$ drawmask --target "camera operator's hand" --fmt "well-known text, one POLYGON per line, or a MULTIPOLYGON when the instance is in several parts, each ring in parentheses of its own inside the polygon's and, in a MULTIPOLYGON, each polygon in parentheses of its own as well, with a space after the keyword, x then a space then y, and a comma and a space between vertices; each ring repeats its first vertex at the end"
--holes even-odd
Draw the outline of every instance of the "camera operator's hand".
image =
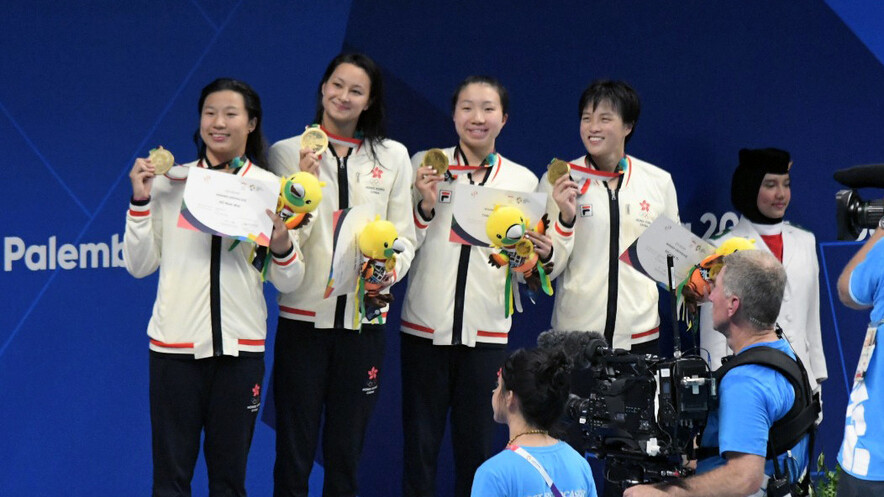
POLYGON ((653 485, 637 485, 626 489, 623 494, 623 497, 657 497, 670 495, 666 491, 659 489, 653 485))

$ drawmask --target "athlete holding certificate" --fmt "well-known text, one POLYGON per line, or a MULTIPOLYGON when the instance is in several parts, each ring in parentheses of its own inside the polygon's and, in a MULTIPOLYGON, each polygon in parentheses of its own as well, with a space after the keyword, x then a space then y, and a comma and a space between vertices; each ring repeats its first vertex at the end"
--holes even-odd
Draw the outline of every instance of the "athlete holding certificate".
MULTIPOLYGON (((211 494, 244 496, 247 459, 262 392, 267 312, 262 289, 262 266, 266 259, 249 243, 177 227, 189 171, 204 168, 259 181, 279 182, 279 178, 257 166, 264 163, 264 138, 261 130, 262 114, 259 96, 244 82, 221 78, 204 87, 199 102, 200 124, 195 137, 200 159, 180 167, 172 167, 170 153, 137 159, 130 173, 133 192, 127 217, 123 248, 127 270, 138 279, 160 270, 156 299, 147 332, 150 338, 150 402, 153 455, 153 496, 190 495, 190 486, 203 432, 205 457, 211 494)), ((274 223, 269 245, 272 262, 268 262, 267 277, 280 291, 294 291, 304 274, 295 243, 279 215, 266 211, 274 223)))
MULTIPOLYGON (((417 230, 418 250, 410 277, 401 320, 401 358, 403 387, 404 471, 403 496, 435 495, 437 460, 448 414, 450 410, 456 475, 455 496, 469 496, 474 472, 492 453, 493 424, 486 394, 494 387, 495 372, 505 357, 511 318, 503 316, 506 272, 488 263, 494 249, 449 242, 452 216, 451 196, 457 183, 524 192, 534 191, 538 181, 533 173, 496 152, 495 141, 508 119, 508 93, 495 78, 472 75, 460 84, 453 95, 451 106, 458 143, 453 147, 417 153, 411 160, 415 169, 414 224, 417 230)), ((546 237, 528 232, 541 258, 548 258, 551 241, 546 237)))

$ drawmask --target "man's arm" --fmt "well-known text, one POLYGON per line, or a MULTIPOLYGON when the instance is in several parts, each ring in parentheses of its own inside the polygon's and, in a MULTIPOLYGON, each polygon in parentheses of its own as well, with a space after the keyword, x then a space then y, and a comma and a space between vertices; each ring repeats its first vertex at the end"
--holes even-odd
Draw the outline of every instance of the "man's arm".
POLYGON ((856 266, 865 260, 868 253, 877 242, 884 237, 884 230, 880 226, 856 254, 853 256, 844 269, 838 279, 837 285, 838 295, 841 302, 846 306, 855 309, 866 309, 871 306, 861 304, 854 301, 850 294, 849 288, 851 275, 856 266))
POLYGON ((757 492, 763 483, 765 457, 752 454, 738 453, 726 453, 727 460, 726 464, 706 473, 675 482, 652 485, 641 485, 628 488, 624 492, 624 497, 650 497, 661 496, 684 497, 745 497, 757 492))

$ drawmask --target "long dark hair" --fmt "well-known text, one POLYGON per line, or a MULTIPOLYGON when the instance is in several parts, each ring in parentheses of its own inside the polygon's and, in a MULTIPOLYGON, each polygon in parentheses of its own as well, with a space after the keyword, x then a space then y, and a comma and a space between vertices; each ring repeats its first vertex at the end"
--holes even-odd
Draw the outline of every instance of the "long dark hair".
POLYGON ((551 429, 563 413, 569 393, 571 380, 570 371, 571 366, 564 352, 558 349, 534 348, 536 349, 520 349, 512 353, 506 360, 501 370, 501 376, 505 389, 514 392, 518 397, 522 414, 528 424, 546 430, 551 429))
POLYGON ((375 156, 375 146, 381 142, 386 137, 384 96, 382 75, 379 67, 372 59, 362 53, 342 53, 335 57, 328 65, 317 90, 317 101, 314 122, 321 123, 324 111, 322 100, 322 87, 330 78, 336 68, 343 63, 352 64, 364 70, 370 79, 369 100, 369 107, 360 114, 355 130, 362 135, 362 139, 366 142, 372 155, 375 156))
MULTIPOLYGON (((262 131, 262 110, 260 98, 256 91, 245 82, 229 78, 218 78, 202 89, 198 104, 198 112, 201 116, 205 99, 212 93, 228 90, 242 94, 249 119, 256 119, 256 125, 254 129, 248 136, 246 146, 246 156, 254 163, 265 168, 267 164, 267 142, 262 131)), ((197 147, 199 157, 204 159, 206 152, 206 144, 202 141, 199 126, 194 134, 193 140, 197 147)))

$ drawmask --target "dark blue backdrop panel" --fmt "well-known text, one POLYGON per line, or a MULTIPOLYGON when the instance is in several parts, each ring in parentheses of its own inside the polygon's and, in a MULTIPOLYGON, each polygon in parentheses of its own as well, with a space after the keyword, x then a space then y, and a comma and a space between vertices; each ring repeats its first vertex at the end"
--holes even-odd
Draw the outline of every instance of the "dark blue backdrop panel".
MULTIPOLYGON (((653 2, 564 2, 545 9, 497 1, 476 3, 352 2, 314 3, 261 0, 56 3, 42 0, 7 5, 1 22, 0 149, 10 180, 1 183, 3 256, 0 272, 0 389, 8 399, 0 409, 0 493, 7 495, 146 495, 150 487, 150 436, 147 397, 146 329, 157 279, 133 280, 115 262, 130 190, 127 174, 135 157, 162 143, 181 161, 192 160, 198 89, 217 76, 246 79, 262 94, 266 133, 271 142, 294 134, 312 121, 317 83, 328 60, 341 49, 365 51, 381 63, 386 77, 390 135, 414 151, 455 143, 449 99, 456 83, 470 73, 497 75, 511 91, 510 118, 497 144, 500 152, 540 173, 551 157, 573 158, 583 151, 577 132, 578 96, 591 79, 609 77, 630 80, 643 98, 643 113, 628 151, 671 171, 678 190, 682 218, 699 236, 719 230, 730 209, 728 185, 739 147, 780 146, 793 153, 793 202, 788 218, 813 230, 822 243, 823 285, 832 284, 856 246, 833 245, 833 169, 883 160, 877 130, 884 110, 879 96, 884 42, 879 30, 884 10, 874 2, 687 2, 674 7, 653 2), (60 269, 59 251, 65 253, 73 269, 60 269)), ((399 303, 393 309, 378 408, 369 428, 361 474, 363 496, 399 495, 402 468, 398 324, 399 303)), ((847 388, 867 315, 830 302, 829 286, 823 286, 821 311, 830 378, 824 387, 826 418, 821 442, 831 460, 840 441, 847 388)), ((250 459, 248 488, 252 495, 270 495, 274 432, 259 422, 250 459)), ((531 345, 550 320, 551 299, 543 298, 515 320, 510 346, 531 345)), ((440 495, 451 494, 451 454, 447 444, 440 459, 440 495)), ((272 352, 276 315, 271 287, 268 358, 272 352)), ((205 469, 201 462, 194 480, 195 495, 205 495, 205 469)), ((401 304, 403 285, 394 290, 401 304)))
MULTIPOLYGON (((511 92, 509 120, 497 142, 500 152, 540 173, 552 156, 571 158, 583 152, 577 132, 579 94, 589 81, 602 77, 626 79, 636 87, 643 99, 643 112, 628 150, 669 170, 677 185, 682 218, 698 235, 709 236, 734 222, 728 187, 739 147, 777 146, 791 150, 794 160, 792 221, 812 229, 821 241, 834 238, 833 196, 838 187, 830 176, 835 169, 880 160, 876 121, 883 112, 876 82, 884 75, 879 61, 864 42, 824 2, 757 2, 695 2, 677 7, 647 2, 565 2, 547 10, 495 3, 415 5, 405 2, 355 4, 346 42, 377 57, 400 96, 390 109, 391 132, 413 151, 455 143, 449 104, 454 85, 468 74, 486 73, 498 76, 511 92), (392 36, 376 36, 376 27, 395 18, 403 28, 392 36)), ((832 460, 840 440, 845 394, 841 373, 838 387, 826 386, 826 417, 821 444, 832 460)), ((513 343, 529 343, 549 322, 549 303, 543 300, 536 310, 516 318, 513 331, 513 343)), ((839 304, 821 308, 827 351, 835 350, 832 309, 844 310, 839 304)), ((846 260, 846 255, 828 268, 833 282, 846 260)), ((840 357, 829 355, 830 369, 841 371, 840 357)), ((451 460, 446 446, 441 457, 443 464, 451 460)), ((848 336, 844 349, 857 348, 848 336)), ((881 16, 880 7, 864 14, 881 16)), ((439 490, 451 490, 443 480, 439 490)), ((829 298, 825 287, 820 298, 829 298)))
MULTIPOLYGON (((150 436, 147 397, 147 352, 145 330, 155 292, 156 278, 136 281, 110 259, 91 263, 91 249, 82 245, 106 244, 112 252, 115 235, 121 241, 127 199, 132 192, 126 175, 135 157, 162 143, 182 162, 196 157, 191 137, 198 123, 197 102, 200 88, 219 75, 245 79, 261 93, 266 111, 265 132, 271 140, 292 135, 313 119, 316 86, 327 62, 341 49, 351 2, 342 1, 320 5, 283 2, 197 1, 187 2, 90 2, 76 5, 42 1, 7 5, 0 30, 4 75, 0 88, 0 151, 12 179, 1 184, 4 247, 0 325, 0 389, 11 399, 0 410, 2 430, 0 486, 4 495, 148 495, 150 487, 150 436), (66 245, 87 258, 72 269, 52 269, 52 248, 66 245)), ((270 495, 273 453, 273 433, 259 425, 253 449, 248 484, 253 495, 270 495)), ((199 467, 194 481, 195 495, 206 495, 205 467, 199 467)))

